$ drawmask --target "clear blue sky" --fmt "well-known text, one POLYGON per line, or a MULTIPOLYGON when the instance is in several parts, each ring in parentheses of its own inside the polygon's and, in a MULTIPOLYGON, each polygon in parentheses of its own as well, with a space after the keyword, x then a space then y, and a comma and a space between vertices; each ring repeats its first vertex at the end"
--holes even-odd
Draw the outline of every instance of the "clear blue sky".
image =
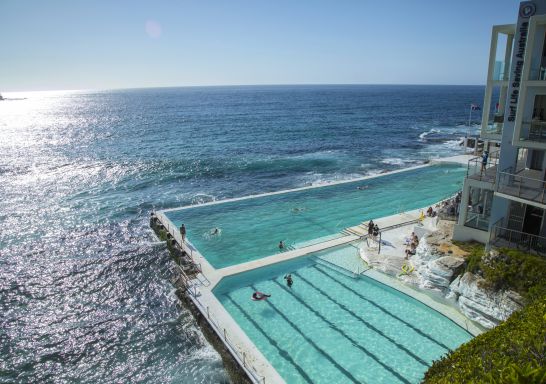
POLYGON ((164 86, 248 84, 372 83, 379 84, 483 84, 485 80, 491 29, 492 25, 515 23, 519 0, 470 0, 450 1, 438 0, 314 1, 274 0, 176 1, 34 0, 0 0, 0 91, 16 91, 74 89, 101 89, 164 86))

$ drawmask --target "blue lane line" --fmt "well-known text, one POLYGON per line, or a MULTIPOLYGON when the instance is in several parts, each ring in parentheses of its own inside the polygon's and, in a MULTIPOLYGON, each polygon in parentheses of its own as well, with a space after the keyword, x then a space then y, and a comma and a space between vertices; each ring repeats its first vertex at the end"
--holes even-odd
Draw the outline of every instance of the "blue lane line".
POLYGON ((374 360, 384 368, 395 376, 401 381, 407 384, 411 384, 411 382, 409 381, 380 360, 376 355, 369 351, 363 346, 359 344, 356 340, 337 327, 334 323, 330 321, 294 294, 291 290, 280 283, 274 280, 274 282, 291 295, 299 302, 309 310, 316 316, 321 319, 326 323, 332 328, 352 343, 352 345, 374 360))
POLYGON ((278 344, 274 339, 270 337, 256 321, 238 304, 228 295, 226 294, 227 299, 240 311, 243 315, 269 342, 272 345, 278 350, 280 356, 289 362, 298 372, 307 383, 312 384, 313 381, 308 375, 292 358, 289 353, 278 344))
POLYGON ((312 283, 304 277, 299 274, 298 272, 292 273, 299 277, 303 281, 319 292, 328 299, 353 317, 363 323, 367 327, 383 337, 410 356, 418 362, 428 368, 430 365, 425 361, 392 338, 381 331, 360 316, 356 314, 343 304, 336 301, 326 292, 312 283))
POLYGON ((410 323, 389 311, 378 304, 374 301, 367 298, 341 281, 332 276, 328 273, 319 268, 318 269, 316 265, 312 267, 316 268, 315 269, 336 282, 362 299, 372 305, 386 314, 394 318, 407 326, 422 336, 426 338, 435 344, 443 348, 447 351, 451 351, 451 348, 439 341, 435 339, 421 330, 410 323))
MULTIPOLYGON (((293 329, 297 331, 301 336, 327 359, 341 372, 350 380, 354 383, 361 383, 361 381, 357 380, 352 374, 340 365, 329 355, 312 340, 304 334, 298 326, 284 315, 272 302, 273 301, 269 299, 264 301, 277 312, 285 321, 291 325, 293 329)), ((254 286, 250 286, 255 290, 256 290, 254 286)))

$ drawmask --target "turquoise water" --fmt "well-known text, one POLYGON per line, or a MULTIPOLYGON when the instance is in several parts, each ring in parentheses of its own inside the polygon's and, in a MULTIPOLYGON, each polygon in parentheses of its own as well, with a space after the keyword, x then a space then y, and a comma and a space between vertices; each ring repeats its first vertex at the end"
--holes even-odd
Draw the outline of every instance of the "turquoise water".
POLYGON ((206 259, 216 268, 221 268, 279 253, 278 245, 281 240, 291 247, 297 248, 307 244, 314 239, 333 235, 340 232, 343 228, 356 225, 363 221, 382 217, 432 204, 461 188, 466 169, 457 165, 446 164, 431 166, 365 180, 261 197, 167 212, 167 217, 177 226, 186 225, 188 238, 206 259), (220 228, 220 235, 210 235, 214 227, 220 228), (357 186, 366 186, 361 191, 357 186))
MULTIPOLYGON (((393 289, 364 276, 356 279, 345 273, 316 262, 316 257, 306 257, 226 278, 214 289, 214 293, 234 319, 284 379, 288 383, 419 383, 432 361, 471 339, 471 335, 447 318, 418 301, 393 289), (272 295, 268 300, 257 302, 249 299, 255 289, 272 295), (295 282, 290 290, 282 277, 289 271, 295 282)), ((328 257, 328 253, 345 251, 349 259, 358 251, 350 245, 333 250, 320 253, 321 257, 328 257)))

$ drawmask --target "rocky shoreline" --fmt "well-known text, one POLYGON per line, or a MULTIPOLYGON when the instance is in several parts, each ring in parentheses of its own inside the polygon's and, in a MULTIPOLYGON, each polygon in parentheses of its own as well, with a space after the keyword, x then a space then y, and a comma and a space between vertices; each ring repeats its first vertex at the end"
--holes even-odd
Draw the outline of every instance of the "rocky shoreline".
POLYGON ((451 242, 454 222, 432 218, 427 218, 422 225, 417 225, 413 227, 404 227, 383 233, 382 254, 375 253, 373 247, 363 246, 360 253, 363 260, 376 269, 389 275, 396 277, 405 283, 417 287, 422 290, 433 292, 451 302, 466 316, 489 330, 508 318, 515 311, 523 307, 523 299, 518 293, 511 291, 493 291, 484 287, 484 279, 478 275, 465 271, 467 260, 467 253, 456 245, 451 242), (413 231, 419 238, 419 244, 414 255, 405 260, 405 237, 413 231))

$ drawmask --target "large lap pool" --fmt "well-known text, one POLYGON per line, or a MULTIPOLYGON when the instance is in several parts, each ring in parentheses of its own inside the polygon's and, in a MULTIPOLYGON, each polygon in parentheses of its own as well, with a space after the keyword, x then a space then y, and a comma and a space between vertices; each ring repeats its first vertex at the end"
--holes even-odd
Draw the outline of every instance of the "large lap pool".
POLYGON ((356 247, 346 246, 336 249, 224 278, 214 290, 216 296, 234 319, 284 379, 288 383, 418 383, 432 362, 472 338, 470 334, 450 320, 422 303, 410 297, 367 277, 354 278, 327 264, 317 262, 317 256, 327 256, 330 252, 345 253, 347 257, 355 257, 356 247), (253 302, 250 298, 255 289, 272 295, 268 300, 253 302), (292 288, 287 287, 283 277, 287 273, 291 273, 294 281, 292 288))
POLYGON ((279 253, 278 244, 282 239, 291 249, 301 247, 319 239, 333 238, 344 228, 356 225, 363 221, 414 209, 432 204, 443 198, 447 197, 461 188, 466 169, 458 165, 443 164, 434 165, 364 180, 227 202, 223 203, 195 206, 165 212, 166 216, 178 227, 183 223, 187 226, 187 237, 214 268, 221 268, 279 253), (217 235, 211 235, 212 228, 219 228, 221 232, 217 235))

